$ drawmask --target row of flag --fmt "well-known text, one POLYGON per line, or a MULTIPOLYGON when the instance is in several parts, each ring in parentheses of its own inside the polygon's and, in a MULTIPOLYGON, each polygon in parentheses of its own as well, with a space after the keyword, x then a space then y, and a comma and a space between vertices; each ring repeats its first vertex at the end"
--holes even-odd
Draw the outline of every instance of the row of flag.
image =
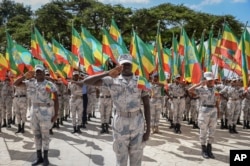
POLYGON ((212 71, 212 66, 217 65, 217 74, 220 78, 225 77, 223 74, 223 69, 227 69, 243 77, 244 88, 248 87, 248 71, 250 68, 250 33, 245 28, 239 41, 226 23, 224 27, 223 33, 217 37, 213 37, 213 27, 209 32, 209 36, 206 48, 204 42, 205 30, 201 36, 200 43, 196 45, 194 38, 189 38, 183 27, 181 30, 179 42, 173 33, 172 46, 170 49, 163 47, 161 39, 160 26, 160 22, 158 22, 156 38, 153 45, 145 43, 137 34, 133 29, 129 50, 126 46, 122 38, 121 32, 116 24, 114 19, 112 19, 109 31, 103 27, 102 30, 103 35, 101 43, 83 26, 80 33, 72 26, 72 38, 71 51, 68 50, 61 44, 53 38, 51 43, 47 42, 35 26, 31 36, 31 49, 30 51, 15 42, 6 31, 7 41, 6 56, 0 54, 0 79, 4 80, 7 72, 10 71, 13 75, 17 76, 21 75, 27 71, 32 70, 36 64, 44 64, 48 69, 53 79, 61 78, 66 85, 67 79, 72 77, 73 70, 80 70, 84 69, 87 74, 91 75, 102 72, 107 69, 108 61, 111 60, 117 64, 118 57, 124 54, 131 54, 133 58, 133 71, 138 77, 138 87, 142 89, 150 89, 150 84, 149 82, 151 73, 158 73, 160 83, 167 86, 167 79, 172 78, 179 73, 186 82, 198 83, 202 78, 202 73, 208 71, 212 71))

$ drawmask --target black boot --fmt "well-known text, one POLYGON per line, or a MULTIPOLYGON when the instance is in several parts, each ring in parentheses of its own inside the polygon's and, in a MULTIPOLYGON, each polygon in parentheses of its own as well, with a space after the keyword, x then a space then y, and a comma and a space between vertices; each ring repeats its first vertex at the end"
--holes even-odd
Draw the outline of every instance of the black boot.
POLYGON ((60 125, 63 125, 63 118, 60 118, 60 125))
POLYGON ((81 127, 83 128, 87 128, 86 127, 85 123, 82 123, 81 127))
POLYGON ((73 131, 71 133, 73 134, 77 132, 76 126, 73 126, 73 131))
POLYGON ((15 124, 15 118, 16 120, 15 116, 13 116, 13 120, 11 121, 14 126, 15 124))
POLYGON ((237 120, 237 124, 236 122, 237 125, 242 125, 242 123, 240 121, 240 116, 237 120))
POLYGON ((7 127, 6 118, 5 120, 4 118, 2 127, 7 127))
POLYGON ((224 121, 225 120, 221 119, 221 127, 219 128, 224 129, 224 121))
POLYGON ((183 120, 184 121, 188 120, 187 119, 185 114, 183 120))
POLYGON ((192 120, 192 118, 190 118, 189 122, 188 120, 188 125, 194 124, 192 120))
POLYGON ((105 123, 105 129, 106 133, 109 133, 109 129, 108 129, 109 127, 108 123, 105 123))
POLYGON ((181 127, 179 123, 176 123, 175 128, 175 133, 180 134, 181 134, 181 132, 180 127, 181 127))
POLYGON ((66 121, 67 121, 68 115, 66 115, 64 119, 66 121))
POLYGON ((110 126, 112 121, 111 120, 111 116, 109 119, 109 122, 110 126))
POLYGON ((247 123, 247 129, 250 129, 249 122, 248 120, 247 123))
POLYGON ((53 133, 53 129, 52 127, 49 131, 49 134, 51 135, 55 134, 53 133))
POLYGON ((233 133, 239 134, 238 133, 236 129, 236 125, 234 123, 232 129, 233 133))
POLYGON ((8 118, 7 128, 11 128, 11 121, 13 120, 9 119, 8 118))
POLYGON ((215 158, 212 152, 212 145, 208 143, 207 146, 207 151, 208 157, 214 159, 215 158))
POLYGON ((228 119, 225 119, 225 123, 224 128, 227 129, 228 129, 228 119))
POLYGON ((208 156, 207 149, 206 145, 202 145, 202 153, 201 153, 203 158, 208 159, 209 157, 208 156))
POLYGON ((14 133, 20 133, 21 131, 21 124, 18 124, 18 130, 14 133))
POLYGON ((32 166, 35 166, 40 164, 44 162, 42 161, 44 161, 42 157, 42 154, 41 150, 37 150, 37 158, 33 163, 32 161, 32 166))
POLYGON ((60 119, 59 118, 57 119, 56 128, 60 128, 59 123, 60 125, 60 119))
POLYGON ((0 124, 0 132, 1 134, 1 129, 2 127, 0 122, 0 124))
POLYGON ((230 134, 234 133, 232 129, 232 126, 230 124, 228 128, 229 129, 229 133, 232 133, 230 134))
POLYGON ((24 129, 25 123, 22 123, 21 129, 21 133, 24 133, 26 131, 24 129))
POLYGON ((198 125, 196 125, 198 124, 194 122, 193 125, 193 129, 199 129, 198 125))
POLYGON ((170 125, 169 129, 171 129, 175 128, 175 127, 172 120, 168 120, 170 121, 170 125))
POLYGON ((243 129, 247 129, 247 121, 245 119, 243 122, 243 129))
POLYGON ((95 113, 95 111, 93 111, 93 116, 91 117, 96 118, 95 113))
POLYGON ((52 128, 56 128, 57 124, 56 126, 56 122, 55 121, 52 127, 52 128))
POLYGON ((102 134, 106 132, 105 129, 105 124, 103 122, 101 125, 101 129, 100 133, 102 134))
POLYGON ((82 133, 80 129, 80 125, 78 125, 77 128, 77 133, 82 133))
POLYGON ((49 165, 48 154, 48 150, 44 150, 44 157, 43 166, 48 166, 49 165))
POLYGON ((92 117, 91 113, 89 114, 88 115, 88 121, 91 121, 90 117, 91 118, 92 117))

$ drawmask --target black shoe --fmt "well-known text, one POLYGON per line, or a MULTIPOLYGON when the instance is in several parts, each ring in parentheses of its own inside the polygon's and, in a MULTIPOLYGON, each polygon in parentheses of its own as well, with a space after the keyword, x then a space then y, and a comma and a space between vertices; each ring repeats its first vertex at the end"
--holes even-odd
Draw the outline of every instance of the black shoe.
POLYGON ((109 133, 109 127, 108 123, 105 123, 104 128, 105 126, 105 131, 108 135, 109 133))
POLYGON ((42 153, 41 150, 37 150, 37 159, 36 160, 32 162, 32 166, 35 166, 40 164, 44 162, 42 161, 44 161, 42 157, 42 153))
POLYGON ((52 135, 54 134, 52 128, 49 130, 49 134, 52 135))
POLYGON ((65 118, 60 118, 60 125, 63 125, 63 119, 65 118))
POLYGON ((250 129, 249 121, 247 121, 247 127, 246 125, 247 129, 250 129))
POLYGON ((225 123, 224 127, 225 129, 229 129, 228 124, 228 119, 225 119, 225 123))
POLYGON ((202 145, 202 153, 201 153, 203 158, 208 159, 209 157, 208 158, 207 147, 204 145, 202 145))
POLYGON ((100 133, 102 134, 106 132, 105 130, 105 126, 104 125, 106 124, 102 123, 101 125, 101 129, 100 133))
POLYGON ((215 158, 212 152, 212 145, 208 143, 207 146, 207 153, 209 158, 215 159, 215 158))
POLYGON ((14 133, 21 133, 21 124, 18 124, 18 130, 14 133))
POLYGON ((80 129, 80 126, 77 126, 77 133, 82 133, 80 129))
POLYGON ((220 129, 224 129, 225 128, 224 125, 224 121, 225 120, 221 119, 221 125, 220 129))
POLYGON ((77 132, 76 126, 73 126, 73 131, 71 133, 73 134, 77 132))
POLYGON ((80 126, 83 128, 86 128, 86 125, 84 123, 80 126))
POLYGON ((22 123, 21 129, 21 133, 24 133, 25 132, 24 127, 25 127, 25 123, 22 123))
POLYGON ((229 133, 233 134, 234 133, 231 125, 229 125, 228 129, 229 127, 229 133))
POLYGON ((236 124, 238 125, 242 125, 241 121, 240 123, 240 119, 239 117, 236 124))
POLYGON ((8 118, 7 128, 11 128, 11 124, 12 122, 11 121, 13 120, 9 119, 8 118))
POLYGON ((175 133, 177 134, 181 134, 181 132, 180 127, 181 127, 179 123, 176 123, 175 128, 175 133))
POLYGON ((49 165, 48 154, 48 150, 44 150, 44 157, 43 166, 48 166, 49 165))
POLYGON ((6 118, 5 120, 4 118, 2 127, 7 127, 6 118))
POLYGON ((15 115, 11 121, 12 124, 15 125, 15 118, 16 120, 15 115))
POLYGON ((238 134, 237 130, 236 129, 236 125, 234 124, 232 128, 232 132, 236 134, 238 134))
POLYGON ((247 129, 247 121, 245 119, 243 122, 243 129, 247 129))

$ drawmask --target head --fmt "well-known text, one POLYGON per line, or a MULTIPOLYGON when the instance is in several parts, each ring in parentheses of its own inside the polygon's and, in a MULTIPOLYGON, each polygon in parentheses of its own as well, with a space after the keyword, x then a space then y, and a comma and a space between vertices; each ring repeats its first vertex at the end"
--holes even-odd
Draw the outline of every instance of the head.
POLYGON ((73 74, 73 79, 74 81, 78 81, 79 77, 79 72, 78 71, 74 71, 73 74))
POLYGON ((175 77, 174 75, 174 81, 175 83, 179 83, 181 81, 181 77, 178 73, 175 77))
POLYGON ((133 75, 132 70, 132 56, 128 54, 123 54, 125 55, 121 55, 118 60, 119 64, 123 66, 122 75, 126 76, 130 76, 133 75))
POLYGON ((38 82, 40 82, 44 81, 45 77, 45 69, 43 65, 41 64, 37 64, 35 67, 35 75, 38 82))
POLYGON ((205 72, 204 74, 204 78, 205 78, 207 82, 206 83, 207 87, 213 87, 214 85, 215 80, 214 82, 214 76, 212 72, 205 72))

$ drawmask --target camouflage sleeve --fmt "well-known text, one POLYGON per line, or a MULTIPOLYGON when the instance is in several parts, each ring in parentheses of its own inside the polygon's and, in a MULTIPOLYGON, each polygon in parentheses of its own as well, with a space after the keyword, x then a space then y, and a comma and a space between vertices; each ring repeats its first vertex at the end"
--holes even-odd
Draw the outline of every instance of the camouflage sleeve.
POLYGON ((204 87, 200 86, 196 88, 195 87, 194 93, 199 96, 200 96, 201 92, 203 89, 203 88, 204 87))
POLYGON ((48 83, 50 84, 51 88, 51 92, 57 92, 57 88, 55 84, 49 81, 48 83))
POLYGON ((102 78, 103 84, 102 82, 102 86, 107 87, 111 87, 109 86, 113 84, 113 78, 109 76, 102 78))

